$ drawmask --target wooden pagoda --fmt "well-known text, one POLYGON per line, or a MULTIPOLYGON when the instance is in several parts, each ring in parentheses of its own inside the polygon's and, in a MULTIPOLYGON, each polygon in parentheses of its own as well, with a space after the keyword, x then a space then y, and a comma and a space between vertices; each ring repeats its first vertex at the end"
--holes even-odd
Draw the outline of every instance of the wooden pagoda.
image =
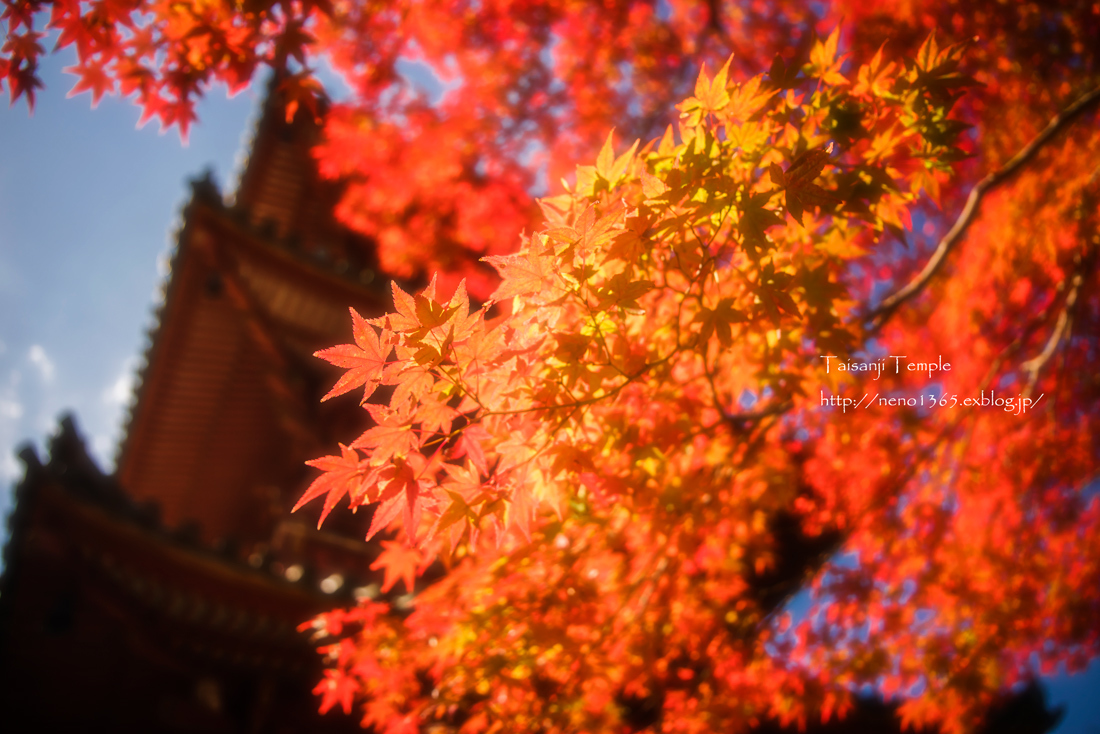
POLYGON ((349 307, 376 314, 390 301, 382 279, 375 276, 372 244, 338 226, 332 215, 339 189, 319 180, 309 151, 318 131, 305 114, 288 125, 273 94, 256 128, 251 155, 232 203, 227 203, 208 176, 193 182, 168 280, 113 475, 105 477, 89 458, 71 417, 63 420, 46 462, 24 448, 25 477, 18 489, 0 589, 0 697, 5 725, 25 721, 37 731, 75 729, 120 732, 288 732, 359 731, 357 719, 334 712, 321 718, 311 689, 321 677, 321 657, 298 625, 321 611, 376 592, 373 546, 362 543, 364 515, 337 514, 318 531, 316 509, 289 512, 315 472, 304 465, 360 426, 363 418, 354 400, 318 402, 338 374, 311 353, 349 339, 349 307))

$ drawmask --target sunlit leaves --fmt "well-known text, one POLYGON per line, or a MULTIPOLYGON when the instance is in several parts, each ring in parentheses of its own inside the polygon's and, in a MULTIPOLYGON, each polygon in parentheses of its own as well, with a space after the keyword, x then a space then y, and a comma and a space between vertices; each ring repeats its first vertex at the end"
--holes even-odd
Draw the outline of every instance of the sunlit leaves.
POLYGON ((595 169, 595 173, 610 187, 617 185, 634 160, 634 156, 638 146, 637 140, 630 149, 617 157, 614 155, 613 142, 613 132, 608 134, 607 139, 597 158, 595 169))
POLYGON ((354 501, 360 494, 364 478, 369 472, 368 466, 353 449, 340 445, 341 456, 329 456, 307 462, 312 466, 321 469, 324 473, 315 479, 302 497, 295 506, 295 510, 316 497, 325 496, 324 507, 318 525, 320 526, 331 511, 342 498, 350 492, 354 501))
POLYGON ((493 294, 494 300, 503 300, 518 296, 526 296, 535 294, 546 295, 560 290, 563 286, 557 271, 556 261, 553 257, 540 253, 535 247, 514 255, 488 257, 484 260, 494 266, 501 275, 503 283, 493 294))
POLYGON ((321 400, 326 400, 343 394, 360 386, 364 386, 363 403, 369 398, 383 378, 383 371, 387 364, 387 359, 390 348, 388 332, 383 332, 381 338, 373 329, 355 310, 351 309, 355 345, 346 345, 334 347, 316 352, 314 356, 321 358, 337 366, 348 370, 337 383, 321 400))
POLYGON ((385 575, 381 589, 383 593, 388 592, 398 580, 403 581, 407 594, 413 591, 418 568, 422 562, 422 554, 416 549, 397 542, 382 541, 383 551, 371 566, 372 569, 384 569, 385 575))
POLYGON ((719 71, 713 80, 707 75, 705 64, 699 73, 694 92, 694 96, 684 101, 680 106, 682 119, 685 125, 692 127, 699 125, 705 115, 717 113, 723 111, 730 102, 730 94, 727 88, 729 69, 732 60, 732 56, 719 71))
POLYGON ((828 84, 835 85, 843 85, 849 82, 840 72, 845 58, 838 55, 838 45, 841 26, 837 26, 825 40, 820 40, 815 43, 810 54, 810 63, 812 74, 828 84))
POLYGON ((44 50, 35 40, 44 34, 33 30, 36 20, 59 32, 57 49, 75 45, 78 63, 65 69, 79 77, 69 95, 91 92, 93 107, 103 95, 116 93, 120 81, 123 95, 132 95, 143 109, 142 121, 156 116, 165 128, 177 126, 185 139, 195 115, 194 104, 210 84, 223 81, 233 93, 242 89, 263 64, 283 72, 290 117, 301 105, 316 113, 321 90, 317 81, 308 73, 289 72, 288 58, 302 65, 316 40, 304 28, 318 15, 324 15, 323 4, 308 2, 277 7, 271 4, 252 7, 214 3, 172 3, 153 0, 120 3, 104 0, 87 4, 14 0, 5 3, 8 41, 0 52, 0 81, 6 77, 14 100, 25 93, 33 106, 33 90, 41 85, 36 73, 38 60, 44 50), (48 19, 38 13, 49 9, 48 19))
MULTIPOLYGON (((843 268, 867 255, 886 231, 907 226, 925 156, 947 148, 924 135, 959 134, 961 126, 925 128, 914 121, 947 118, 949 106, 928 107, 934 93, 901 66, 876 58, 843 78, 836 33, 809 51, 819 89, 778 95, 758 78, 740 82, 701 73, 693 97, 682 105, 680 134, 617 154, 609 135, 593 166, 581 167, 571 190, 543 203, 549 221, 513 254, 485 257, 502 279, 491 301, 504 307, 499 315, 470 310, 464 291, 444 304, 432 286, 417 295, 394 288, 395 311, 371 322, 391 336, 393 357, 383 367, 383 382, 396 386, 387 406, 367 405, 375 422, 355 445, 376 475, 369 498, 377 502, 368 534, 398 533, 380 567, 390 588, 399 574, 412 586, 417 562, 437 556, 452 566, 445 580, 423 590, 408 624, 364 629, 358 645, 365 660, 397 645, 402 656, 361 679, 374 711, 396 725, 412 712, 431 718, 436 705, 409 689, 379 684, 381 677, 431 669, 438 696, 486 725, 530 716, 561 732, 618 725, 609 699, 671 686, 713 714, 747 710, 789 722, 846 708, 848 686, 887 675, 898 648, 869 644, 844 660, 824 663, 833 648, 827 631, 804 625, 759 626, 775 609, 791 532, 805 548, 833 549, 843 535, 872 560, 891 536, 855 532, 864 523, 891 524, 890 497, 908 486, 899 466, 926 461, 906 432, 921 424, 915 415, 891 424, 866 411, 823 414, 820 396, 848 386, 820 358, 849 359, 863 333, 843 268), (508 685, 509 696, 488 707, 477 703, 493 685, 508 685), (714 666, 708 693, 696 684, 705 665, 714 666), (548 708, 548 700, 575 701, 572 714, 548 708), (499 649, 489 629, 507 630, 509 649, 499 649), (743 660, 765 672, 746 675, 743 660), (699 634, 718 647, 702 651, 699 634)), ((884 640, 907 634, 898 614, 862 573, 831 571, 829 625, 872 623, 884 640)), ((673 698, 664 699, 664 715, 692 720, 673 698)), ((917 555, 898 566, 916 574, 917 555)))
MULTIPOLYGON (((1015 154, 1060 108, 1089 88, 1096 23, 1087 4, 924 4, 916 16, 908 3, 767 3, 733 20, 722 3, 375 3, 263 4, 57 4, 55 26, 78 53, 81 90, 136 95, 146 118, 186 125, 196 97, 214 79, 238 90, 261 65, 291 63, 281 86, 292 115, 318 96, 304 63, 324 51, 353 87, 354 101, 330 108, 317 158, 324 176, 348 183, 337 216, 374 243, 381 270, 413 283, 439 268, 446 272, 426 289, 393 287, 393 312, 353 324, 353 343, 318 353, 344 371, 330 397, 364 386, 366 426, 354 445, 311 464, 321 472, 301 501, 323 498, 325 514, 344 498, 371 517, 364 533, 389 543, 375 565, 389 594, 415 590, 414 610, 404 619, 373 603, 323 617, 330 671, 319 689, 325 709, 363 701, 365 722, 384 732, 456 726, 568 732, 618 730, 638 711, 658 711, 667 730, 743 729, 769 717, 794 725, 847 710, 851 690, 867 684, 902 698, 905 723, 966 730, 992 698, 1045 665, 1086 662, 1096 651, 1097 505, 1081 498, 1085 478, 1096 476, 1097 389, 1085 376, 1095 373, 1095 201, 1087 197, 1098 151, 1095 127, 1081 124, 994 198, 921 298, 872 335, 864 319, 879 297, 920 269, 973 182, 1015 154), (1033 370, 1044 410, 1025 415, 941 406, 947 395, 1023 394, 1033 370), (837 360, 874 363, 891 353, 952 362, 934 386, 912 375, 836 370, 837 360), (819 606, 790 624, 777 605, 814 571, 819 606), (402 76, 400 62, 415 56, 447 86, 436 100, 402 76), (544 172, 554 188, 537 226, 528 191, 544 172), (426 585, 416 576, 436 557, 451 566, 444 580, 426 585), (822 402, 840 396, 866 401, 858 410, 822 402), (967 55, 948 36, 981 39, 967 55), (133 7, 155 11, 128 24, 133 7)), ((40 34, 31 27, 32 2, 7 3, 0 71, 14 97, 34 93, 40 34)))
POLYGON ((772 182, 784 190, 786 208, 801 225, 803 213, 807 207, 826 206, 840 201, 813 182, 820 174, 829 157, 831 147, 825 150, 817 149, 807 151, 794 160, 785 172, 774 162, 769 169, 772 182))

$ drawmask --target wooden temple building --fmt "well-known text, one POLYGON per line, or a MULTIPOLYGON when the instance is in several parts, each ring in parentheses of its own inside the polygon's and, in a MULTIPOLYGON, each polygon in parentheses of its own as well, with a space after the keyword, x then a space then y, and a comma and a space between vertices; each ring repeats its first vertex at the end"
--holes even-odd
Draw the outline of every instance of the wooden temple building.
POLYGON ((318 131, 305 114, 289 125, 271 100, 256 129, 251 155, 232 204, 227 204, 209 177, 193 182, 161 308, 151 338, 113 476, 105 476, 89 457, 72 418, 64 419, 45 459, 24 448, 25 478, 17 489, 0 591, 0 729, 11 731, 210 732, 359 732, 358 718, 336 711, 320 717, 312 690, 321 677, 322 661, 309 637, 296 627, 316 614, 376 592, 375 547, 364 543, 364 515, 336 514, 317 530, 317 507, 289 513, 314 473, 303 461, 323 455, 362 425, 363 413, 353 400, 318 402, 339 374, 311 353, 349 340, 349 306, 375 314, 390 303, 386 283, 375 275, 371 244, 337 226, 332 214, 339 190, 319 180, 309 150, 318 131))
MULTIPOLYGON (((372 244, 339 227, 332 214, 340 189, 319 180, 309 151, 318 131, 304 115, 287 125, 277 102, 270 100, 258 124, 249 161, 231 204, 208 177, 193 182, 161 308, 148 348, 113 476, 105 475, 89 457, 72 417, 63 419, 44 459, 28 447, 20 453, 27 472, 17 491, 0 585, 0 729, 13 732, 288 733, 360 732, 358 717, 335 710, 321 717, 313 690, 323 673, 316 641, 297 627, 318 613, 378 593, 378 574, 369 568, 379 549, 362 541, 368 517, 338 508, 318 531, 319 503, 293 515, 290 510, 316 472, 303 465, 363 428, 364 415, 352 398, 319 403, 339 372, 311 355, 316 350, 349 340, 349 305, 368 315, 390 306, 387 282, 377 275, 372 244)), ((1059 721, 1034 685, 1009 698, 991 717, 984 733, 1044 734, 1059 721)), ((901 732, 894 706, 867 699, 846 720, 808 726, 808 732, 901 732)), ((622 700, 634 730, 651 730, 658 722, 660 703, 622 700)), ((789 582, 797 584, 812 550, 792 538, 789 582)), ((795 731, 765 722, 757 734, 795 731)))

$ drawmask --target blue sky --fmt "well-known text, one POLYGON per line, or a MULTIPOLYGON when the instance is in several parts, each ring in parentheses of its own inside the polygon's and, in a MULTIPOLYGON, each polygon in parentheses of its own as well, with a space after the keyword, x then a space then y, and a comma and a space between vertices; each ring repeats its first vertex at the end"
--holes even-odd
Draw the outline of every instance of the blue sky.
MULTIPOLYGON (((232 183, 260 94, 250 89, 229 100, 223 90, 215 90, 199 109, 200 123, 193 128, 189 145, 184 147, 175 131, 160 135, 156 122, 135 130, 140 111, 128 102, 106 98, 92 111, 88 95, 66 100, 72 79, 60 70, 71 61, 63 54, 45 58, 43 74, 47 89, 40 93, 33 117, 22 102, 13 107, 0 103, 0 484, 9 485, 22 471, 12 454, 15 446, 28 439, 42 446, 62 410, 73 409, 94 453, 104 466, 110 467, 131 383, 159 295, 172 231, 188 195, 187 180, 210 166, 223 187, 232 183)), ((9 492, 0 493, 0 510, 10 507, 9 492)))
MULTIPOLYGON (((106 97, 95 111, 89 108, 89 95, 65 99, 72 80, 60 70, 73 61, 65 54, 45 58, 41 71, 48 89, 41 91, 33 118, 22 103, 12 108, 0 103, 0 512, 5 518, 12 504, 10 488, 23 471, 13 454, 17 445, 30 440, 42 448, 62 412, 71 409, 101 466, 110 471, 133 380, 160 295, 173 231, 189 194, 187 180, 210 167, 224 190, 233 187, 260 98, 260 90, 251 88, 229 101, 222 90, 214 90, 198 110, 200 119, 185 148, 174 131, 161 135, 155 123, 135 131, 139 110, 128 102, 106 97)), ((1088 675, 1054 677, 1050 690, 1054 702, 1072 704, 1059 734, 1100 734, 1100 663, 1094 663, 1088 675)))

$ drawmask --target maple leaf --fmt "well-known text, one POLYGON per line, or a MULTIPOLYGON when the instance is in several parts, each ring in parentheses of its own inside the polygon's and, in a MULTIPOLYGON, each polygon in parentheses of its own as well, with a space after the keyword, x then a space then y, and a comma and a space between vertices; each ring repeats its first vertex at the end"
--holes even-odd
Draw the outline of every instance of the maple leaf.
POLYGON ((320 83, 309 71, 303 71, 287 77, 280 83, 280 91, 284 96, 286 103, 285 119, 288 124, 292 123, 299 109, 303 108, 308 111, 315 121, 320 121, 320 98, 324 94, 320 83))
POLYGON ((507 527, 515 528, 528 543, 532 540, 531 526, 534 521, 540 503, 527 484, 521 483, 514 487, 508 503, 505 515, 505 522, 507 527))
POLYGON ((165 99, 154 90, 143 90, 139 95, 140 103, 142 107, 142 112, 136 127, 140 129, 154 118, 161 118, 168 101, 165 99))
POLYGON ((713 80, 707 75, 705 63, 701 65, 694 91, 694 96, 684 101, 679 107, 681 111, 681 119, 689 126, 699 125, 704 115, 721 111, 730 103, 730 96, 727 88, 729 67, 732 61, 732 54, 720 70, 713 80))
POLYGON ((350 491, 353 495, 359 492, 364 479, 370 474, 370 469, 353 449, 340 444, 341 456, 328 456, 305 462, 309 466, 320 469, 325 473, 315 479, 291 511, 296 511, 309 501, 319 496, 327 494, 322 513, 318 522, 318 528, 340 499, 350 491))
MULTIPOLYGON (((627 212, 623 202, 617 200, 605 208, 601 216, 597 216, 596 207, 591 205, 586 207, 576 219, 572 227, 553 230, 547 233, 547 239, 555 242, 547 254, 551 252, 567 264, 573 266, 569 275, 572 280, 587 280, 591 274, 593 265, 600 259, 598 255, 623 235, 622 222, 627 212)), ((608 252, 605 257, 610 258, 612 253, 608 252)))
POLYGON ((102 62, 88 61, 84 63, 74 66, 65 67, 65 72, 79 76, 79 81, 72 87, 67 96, 72 97, 89 90, 92 94, 92 108, 97 107, 102 96, 106 93, 114 93, 116 85, 115 79, 107 73, 102 62))
POLYGON ((154 73, 131 58, 125 57, 118 60, 118 76, 120 93, 124 98, 134 94, 147 94, 155 84, 154 73))
POLYGON ((29 30, 24 33, 11 33, 1 48, 0 52, 11 54, 12 58, 34 60, 43 53, 44 49, 38 41, 44 37, 44 33, 29 30))
POLYGON ((365 405, 378 425, 369 429, 353 442, 352 447, 370 450, 370 461, 377 466, 383 465, 396 457, 402 457, 419 448, 421 439, 418 431, 413 428, 411 409, 406 403, 402 403, 402 409, 392 409, 388 407, 369 404, 365 405))
POLYGON ((413 357, 406 356, 409 350, 401 347, 397 350, 402 359, 390 365, 384 376, 384 383, 396 386, 389 405, 396 409, 404 406, 408 403, 418 403, 436 383, 436 367, 441 355, 434 348, 427 346, 418 349, 413 357))
POLYGON ((396 458, 384 469, 380 472, 380 484, 382 488, 371 525, 366 536, 366 541, 387 527, 400 514, 404 514, 404 527, 406 536, 415 544, 422 511, 420 484, 421 477, 431 477, 433 468, 438 466, 438 460, 426 460, 420 454, 411 454, 406 458, 396 458))
POLYGON ((454 298, 447 304, 443 304, 436 301, 436 292, 437 276, 433 276, 429 286, 421 293, 414 296, 415 313, 417 321, 422 329, 417 332, 421 339, 425 333, 449 323, 458 311, 459 305, 454 298))
POLYGON ((337 670, 327 669, 324 673, 324 677, 313 690, 313 694, 322 696, 320 711, 322 715, 326 713, 336 705, 340 705, 345 714, 350 714, 355 695, 358 691, 358 683, 356 679, 337 670))
POLYGON ((396 282, 391 282, 391 288, 395 311, 378 318, 369 320, 369 324, 394 332, 413 332, 422 328, 417 314, 416 299, 398 286, 396 282))
POLYGON ((360 386, 364 386, 364 394, 361 402, 366 402, 383 378, 383 371, 387 364, 387 359, 390 349, 389 333, 382 331, 381 339, 371 326, 353 307, 350 311, 352 317, 355 345, 342 345, 314 352, 314 356, 325 360, 336 366, 349 369, 322 399, 322 402, 346 393, 360 386))
POLYGON ((23 27, 28 29, 32 28, 34 15, 37 8, 31 3, 21 3, 9 2, 5 4, 4 12, 0 13, 0 21, 7 21, 9 26, 9 30, 13 32, 19 28, 23 27))
POLYGON ((596 291, 600 302, 600 307, 604 309, 613 305, 628 309, 638 309, 637 300, 652 289, 654 285, 652 281, 632 279, 631 274, 626 270, 615 275, 596 291))
POLYGON ((400 515, 405 506, 402 496, 390 496, 380 501, 374 508, 371 523, 365 536, 364 540, 369 541, 377 534, 386 529, 395 518, 400 515))
POLYGON ((413 592, 416 578, 423 561, 423 555, 418 549, 397 541, 382 541, 383 550, 370 566, 372 570, 384 569, 384 579, 381 588, 382 593, 387 593, 399 579, 404 582, 407 594, 413 592))
POLYGON ((306 50, 317 41, 315 37, 305 30, 304 22, 298 20, 292 20, 284 25, 283 36, 279 39, 281 48, 288 49, 290 54, 302 66, 306 66, 306 50))
POLYGON ((190 126, 197 118, 194 108, 194 102, 186 95, 175 101, 164 101, 157 111, 158 116, 164 129, 170 128, 174 125, 178 126, 181 140, 185 145, 188 141, 190 126))
POLYGON ((430 433, 437 432, 444 434, 449 434, 454 420, 459 416, 458 412, 446 402, 431 396, 426 395, 421 398, 417 415, 423 431, 430 433))
POLYGON ((758 113, 778 91, 774 89, 764 89, 762 77, 755 77, 747 82, 735 85, 728 104, 725 109, 727 116, 733 121, 747 121, 758 113))
POLYGON ((460 458, 467 455, 475 466, 485 475, 489 472, 487 461, 481 445, 482 441, 488 440, 492 437, 480 423, 474 423, 465 427, 462 431, 452 453, 452 458, 460 458))
POLYGON ((699 335, 701 341, 707 341, 713 333, 717 333, 719 342, 722 347, 728 348, 732 342, 732 334, 731 325, 746 321, 744 314, 733 307, 733 298, 724 298, 712 309, 703 307, 694 320, 702 325, 699 335))
POLYGON ((450 315, 447 320, 451 328, 451 336, 454 341, 461 341, 468 338, 482 321, 483 313, 478 311, 471 313, 470 308, 470 300, 467 289, 466 279, 464 277, 458 284, 447 306, 447 310, 450 315))
POLYGON ((847 85, 848 81, 841 72, 842 65, 846 57, 837 55, 840 30, 839 24, 825 41, 818 40, 814 45, 810 55, 810 63, 814 70, 814 75, 826 83, 832 85, 847 85))
POLYGON ((785 191, 785 204, 788 211, 798 223, 802 225, 802 215, 807 206, 820 206, 827 207, 839 203, 838 199, 813 182, 820 174, 824 166, 828 162, 832 147, 831 143, 828 148, 808 150, 793 161, 787 171, 783 171, 777 164, 771 164, 769 170, 772 181, 785 191))
POLYGON ((915 59, 915 63, 918 69, 926 72, 930 72, 941 63, 942 63, 946 54, 942 54, 936 39, 935 29, 927 37, 918 50, 915 59))
POLYGON ((617 158, 614 156, 613 141, 613 130, 608 133, 606 141, 598 156, 594 172, 610 185, 615 185, 626 172, 633 160, 640 141, 636 140, 631 148, 617 158))
MULTIPOLYGON (((638 259, 647 249, 648 231, 653 223, 652 217, 640 212, 626 219, 623 230, 616 230, 606 252, 605 263, 614 260, 619 260, 632 264, 636 263, 638 259)), ((670 190, 659 178, 642 173, 643 190, 647 197, 661 197, 670 190)))
POLYGON ((553 293, 561 289, 560 277, 557 273, 556 258, 530 250, 515 255, 483 257, 482 261, 489 263, 501 274, 502 282, 492 296, 493 301, 501 301, 518 296, 526 296, 537 294, 553 293))
POLYGON ((469 459, 463 465, 443 464, 443 468, 448 476, 441 487, 450 499, 450 503, 439 516, 424 540, 429 540, 442 533, 449 532, 452 545, 456 542, 467 527, 471 528, 473 536, 476 532, 477 513, 473 509, 472 505, 476 505, 482 497, 483 484, 479 472, 469 459), (467 521, 460 525, 463 520, 467 521))
POLYGON ((659 178, 642 169, 640 174, 643 188, 643 192, 647 200, 654 200, 664 195, 670 188, 659 178))
POLYGON ((766 232, 769 227, 783 224, 783 219, 774 211, 765 207, 772 196, 766 192, 747 197, 742 204, 740 215, 739 227, 743 235, 744 246, 753 258, 759 257, 759 251, 770 249, 766 232))

